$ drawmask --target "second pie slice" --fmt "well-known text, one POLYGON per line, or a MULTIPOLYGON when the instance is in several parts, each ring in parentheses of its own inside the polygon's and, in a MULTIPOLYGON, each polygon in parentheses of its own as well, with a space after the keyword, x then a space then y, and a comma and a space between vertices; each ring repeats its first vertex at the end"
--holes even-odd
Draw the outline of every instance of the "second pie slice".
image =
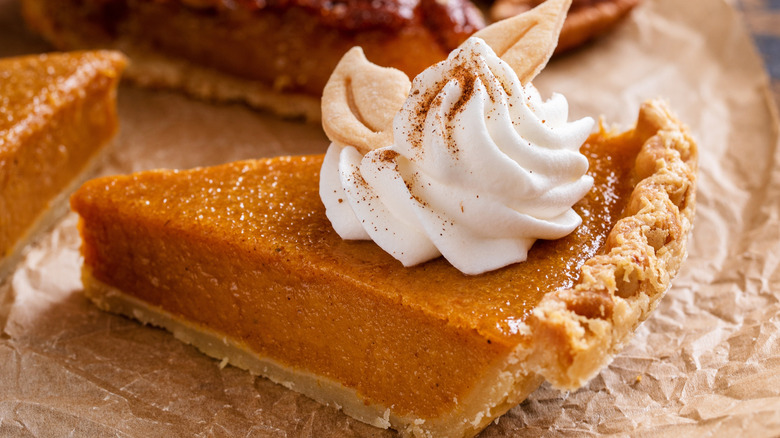
POLYGON ((667 290, 682 261, 695 203, 696 147, 683 127, 659 101, 643 104, 635 128, 622 134, 599 129, 583 146, 596 185, 574 208, 584 219, 577 231, 559 240, 536 242, 526 261, 477 276, 465 276, 441 258, 407 269, 371 242, 344 241, 333 231, 317 192, 322 156, 288 157, 240 162, 185 171, 150 171, 89 181, 71 199, 72 208, 80 215, 85 292, 99 307, 165 328, 207 354, 273 380, 375 426, 400 430, 404 436, 471 436, 521 401, 545 379, 560 388, 578 388, 607 364, 667 290))
POLYGON ((23 250, 39 233, 52 225, 66 210, 68 197, 86 178, 98 163, 117 131, 116 88, 127 60, 120 53, 106 51, 54 53, 0 59, 0 282, 10 273, 23 254, 23 250))

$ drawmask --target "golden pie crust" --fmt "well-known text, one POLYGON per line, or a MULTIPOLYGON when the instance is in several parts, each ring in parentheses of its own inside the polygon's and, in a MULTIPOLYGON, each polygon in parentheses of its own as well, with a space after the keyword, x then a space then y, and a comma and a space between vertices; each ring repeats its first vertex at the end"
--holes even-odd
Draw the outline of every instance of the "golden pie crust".
POLYGON ((377 427, 392 427, 405 436, 471 436, 518 403, 545 380, 564 390, 580 387, 607 365, 668 289, 683 260, 694 213, 697 149, 686 129, 659 100, 643 103, 635 128, 622 134, 601 127, 583 147, 588 151, 611 151, 609 157, 589 154, 597 188, 574 208, 597 217, 560 241, 536 242, 528 261, 478 276, 463 276, 441 258, 413 268, 405 268, 371 242, 342 241, 330 227, 316 191, 320 157, 291 157, 235 163, 189 171, 153 171, 89 181, 71 199, 72 208, 80 215, 85 293, 101 308, 164 327, 207 354, 262 375, 377 427), (571 260, 554 255, 567 248, 576 250, 571 260), (606 204, 612 212, 601 216, 606 204))
POLYGON ((124 56, 116 52, 89 52, 56 53, 0 59, 0 161, 0 282, 8 274, 21 256, 22 251, 39 232, 47 228, 67 211, 67 197, 81 184, 117 131, 118 123, 116 112, 116 87, 126 62, 124 56))

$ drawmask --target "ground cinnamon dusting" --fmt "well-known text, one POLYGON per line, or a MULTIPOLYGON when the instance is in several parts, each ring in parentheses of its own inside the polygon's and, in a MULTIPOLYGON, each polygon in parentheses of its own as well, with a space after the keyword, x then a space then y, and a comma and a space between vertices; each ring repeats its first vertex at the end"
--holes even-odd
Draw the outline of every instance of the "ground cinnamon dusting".
POLYGON ((375 155, 377 160, 386 163, 395 163, 395 159, 398 157, 399 153, 393 150, 387 149, 383 149, 375 155))

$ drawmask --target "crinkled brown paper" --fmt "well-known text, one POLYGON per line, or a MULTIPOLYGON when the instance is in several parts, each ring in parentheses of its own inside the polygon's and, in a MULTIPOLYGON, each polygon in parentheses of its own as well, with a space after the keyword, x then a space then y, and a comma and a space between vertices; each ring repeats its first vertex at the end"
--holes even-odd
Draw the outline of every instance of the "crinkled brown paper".
MULTIPOLYGON (((570 100, 573 117, 604 114, 608 121, 629 125, 636 115, 639 103, 647 98, 666 97, 700 142, 699 198, 689 258, 666 298, 612 364, 578 392, 560 392, 545 385, 483 432, 481 436, 584 436, 602 434, 642 436, 780 436, 780 175, 777 121, 769 99, 766 73, 735 12, 722 0, 647 0, 618 31, 585 50, 553 61, 535 82, 544 94, 561 91, 570 100)), ((0 436, 231 436, 294 437, 391 436, 393 432, 372 428, 284 388, 204 356, 163 331, 96 310, 80 293, 78 239, 72 213, 33 249, 5 287, 0 324, 0 436)), ((116 173, 156 167, 194 167, 245 158, 323 151, 327 145, 319 127, 280 121, 239 106, 210 105, 165 92, 154 92, 123 87, 119 96, 123 131, 102 173, 116 173)), ((24 30, 16 1, 1 0, 0 5, 0 56, 47 50, 47 46, 24 30)))

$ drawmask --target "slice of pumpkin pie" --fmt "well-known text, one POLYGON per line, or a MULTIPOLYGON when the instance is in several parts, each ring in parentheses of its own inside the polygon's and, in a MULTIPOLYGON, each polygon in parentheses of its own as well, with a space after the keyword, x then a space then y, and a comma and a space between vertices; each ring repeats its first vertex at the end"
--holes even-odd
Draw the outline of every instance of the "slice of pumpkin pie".
POLYGON ((56 205, 62 205, 66 199, 62 194, 69 194, 83 181, 78 178, 115 135, 118 125, 115 105, 116 87, 126 59, 118 52, 103 52, 59 53, 0 59, 0 279, 2 279, 17 259, 21 250, 30 237, 57 217, 56 205))
MULTIPOLYGON (((544 102, 528 82, 547 60, 555 44, 533 43, 546 49, 523 57, 524 43, 495 28, 470 41, 410 83, 397 72, 370 65, 358 51, 350 51, 336 70, 323 97, 324 126, 333 143, 326 155, 262 159, 182 171, 160 170, 91 180, 74 194, 70 204, 80 216, 85 293, 101 308, 160 326, 209 355, 267 377, 377 427, 392 427, 405 436, 470 437, 521 401, 545 379, 558 388, 574 389, 584 384, 610 361, 664 294, 682 262, 695 204, 696 147, 686 129, 660 101, 643 103, 634 128, 618 134, 599 125, 591 135, 592 119, 568 122, 566 101, 560 95, 544 102), (396 102, 397 90, 408 97, 396 102)), ((558 33, 568 0, 551 0, 540 10, 509 25, 530 39, 558 33)))

